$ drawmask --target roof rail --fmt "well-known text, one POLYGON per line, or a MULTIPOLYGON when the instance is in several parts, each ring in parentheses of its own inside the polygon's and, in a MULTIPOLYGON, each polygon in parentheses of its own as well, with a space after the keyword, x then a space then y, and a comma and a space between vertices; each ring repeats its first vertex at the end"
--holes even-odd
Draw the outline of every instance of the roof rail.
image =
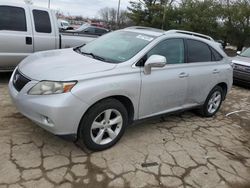
POLYGON ((144 30, 148 30, 158 32, 164 33, 166 31, 163 30, 150 27, 140 26, 133 26, 125 28, 128 29, 136 29, 141 30, 139 29, 144 30))
POLYGON ((165 34, 179 33, 182 34, 190 35, 206 39, 211 41, 215 41, 214 40, 212 37, 202 34, 194 32, 182 30, 168 30, 170 31, 166 31, 165 34))

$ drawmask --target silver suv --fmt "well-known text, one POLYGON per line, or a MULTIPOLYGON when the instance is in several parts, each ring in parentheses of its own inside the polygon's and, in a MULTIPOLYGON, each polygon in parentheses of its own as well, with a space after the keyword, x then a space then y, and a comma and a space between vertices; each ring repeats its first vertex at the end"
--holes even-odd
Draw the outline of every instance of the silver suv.
POLYGON ((167 32, 150 28, 136 27, 121 30, 105 35, 90 43, 76 48, 35 53, 22 61, 13 73, 9 83, 10 94, 18 110, 27 117, 45 129, 57 135, 71 135, 81 143, 91 150, 101 150, 111 147, 121 138, 127 126, 135 120, 142 119, 175 111, 197 108, 204 117, 211 117, 218 111, 232 85, 232 76, 233 70, 227 57, 218 44, 211 40, 189 32, 167 32))

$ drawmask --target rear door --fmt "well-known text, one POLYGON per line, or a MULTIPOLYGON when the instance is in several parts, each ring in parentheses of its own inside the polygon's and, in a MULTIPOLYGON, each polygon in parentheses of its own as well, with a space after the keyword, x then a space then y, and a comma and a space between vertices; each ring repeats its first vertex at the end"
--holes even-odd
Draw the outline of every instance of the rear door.
POLYGON ((54 26, 54 21, 52 13, 49 10, 49 12, 45 9, 40 8, 42 9, 31 8, 32 22, 34 30, 34 50, 35 52, 40 51, 55 49, 57 48, 57 44, 56 35, 57 34, 56 27, 52 27, 54 26))
POLYGON ((186 39, 187 51, 187 58, 188 64, 187 71, 189 75, 188 82, 187 96, 186 103, 188 105, 195 105, 204 103, 204 102, 208 95, 210 91, 218 82, 219 75, 220 71, 220 66, 218 62, 220 59, 220 54, 214 54, 213 49, 207 44, 203 42, 196 40, 190 39, 186 39))
POLYGON ((31 23, 29 15, 29 9, 25 6, 14 6, 0 5, 0 70, 9 70, 13 69, 18 63, 28 55, 33 52, 32 30, 31 23))

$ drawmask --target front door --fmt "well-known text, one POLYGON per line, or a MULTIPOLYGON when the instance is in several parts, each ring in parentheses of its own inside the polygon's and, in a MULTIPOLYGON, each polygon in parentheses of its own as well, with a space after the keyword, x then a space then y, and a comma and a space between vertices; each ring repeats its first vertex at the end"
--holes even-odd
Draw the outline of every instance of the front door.
POLYGON ((181 109, 183 104, 185 100, 187 88, 187 79, 188 75, 185 70, 186 65, 184 55, 184 43, 183 39, 167 39, 157 44, 153 49, 148 52, 147 57, 149 57, 152 55, 161 55, 166 57, 167 61, 167 65, 163 68, 152 68, 151 74, 145 75, 142 71, 141 76, 142 82, 141 89, 141 93, 139 111, 139 118, 144 118, 163 113, 176 110, 181 109))

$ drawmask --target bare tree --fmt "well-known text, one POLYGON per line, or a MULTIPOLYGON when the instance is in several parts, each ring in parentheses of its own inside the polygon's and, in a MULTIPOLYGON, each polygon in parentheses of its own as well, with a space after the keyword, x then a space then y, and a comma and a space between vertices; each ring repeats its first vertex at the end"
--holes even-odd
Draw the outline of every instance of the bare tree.
POLYGON ((119 29, 120 28, 125 26, 129 23, 129 19, 127 15, 127 11, 123 10, 120 11, 119 15, 119 19, 117 19, 117 10, 115 8, 111 8, 107 7, 100 10, 99 11, 99 15, 102 21, 103 20, 110 28, 111 29, 117 29, 117 25, 119 29), (119 23, 116 22, 119 20, 119 23))

